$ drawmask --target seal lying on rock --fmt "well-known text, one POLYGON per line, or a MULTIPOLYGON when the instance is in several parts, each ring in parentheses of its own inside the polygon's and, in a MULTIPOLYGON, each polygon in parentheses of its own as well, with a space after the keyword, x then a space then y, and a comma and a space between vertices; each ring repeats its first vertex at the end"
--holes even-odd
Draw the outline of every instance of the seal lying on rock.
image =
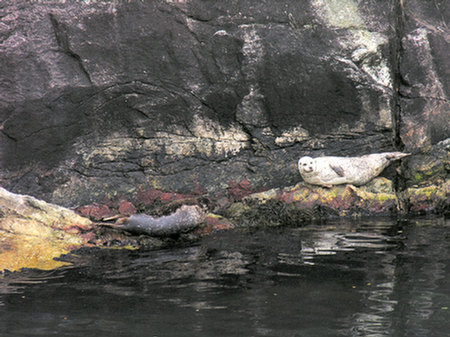
POLYGON ((310 184, 328 187, 335 185, 344 184, 363 185, 379 175, 391 162, 410 155, 409 153, 395 152, 386 152, 366 155, 359 157, 337 157, 329 156, 314 158, 305 156, 299 159, 298 164, 298 168, 304 181, 310 184))
POLYGON ((169 215, 160 217, 154 217, 144 214, 135 214, 128 217, 119 219, 113 226, 135 234, 144 234, 152 236, 167 236, 187 232, 194 229, 204 221, 205 217, 204 211, 198 206, 183 205, 175 212, 169 215))

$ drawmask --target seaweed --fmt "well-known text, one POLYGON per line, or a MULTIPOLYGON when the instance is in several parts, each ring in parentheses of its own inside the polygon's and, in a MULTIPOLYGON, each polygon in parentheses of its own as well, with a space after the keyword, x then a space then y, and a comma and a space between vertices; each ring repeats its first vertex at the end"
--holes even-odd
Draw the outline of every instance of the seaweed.
POLYGON ((333 214, 333 211, 329 208, 317 205, 311 208, 300 208, 293 203, 289 203, 279 200, 268 200, 263 202, 253 199, 249 199, 244 202, 245 207, 243 211, 236 215, 234 220, 239 222, 243 226, 251 228, 256 228, 274 227, 287 226, 296 227, 303 226, 312 222, 320 222, 333 214))

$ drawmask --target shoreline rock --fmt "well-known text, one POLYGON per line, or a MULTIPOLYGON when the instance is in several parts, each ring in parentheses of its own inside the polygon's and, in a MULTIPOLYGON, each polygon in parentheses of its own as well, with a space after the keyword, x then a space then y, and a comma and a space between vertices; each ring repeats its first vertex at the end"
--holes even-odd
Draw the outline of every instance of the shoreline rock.
POLYGON ((167 214, 166 210, 184 204, 194 205, 204 203, 210 211, 216 214, 225 215, 235 204, 251 200, 263 203, 269 200, 277 200, 288 204, 292 204, 299 209, 311 209, 318 206, 327 208, 337 216, 352 216, 365 215, 370 216, 403 214, 420 215, 427 214, 446 215, 450 206, 450 179, 437 181, 432 185, 419 185, 407 188, 403 191, 395 191, 392 180, 382 177, 377 177, 364 186, 338 185, 328 188, 310 185, 303 182, 282 188, 274 188, 259 192, 251 192, 249 187, 243 193, 224 193, 217 196, 198 195, 194 197, 190 194, 183 195, 155 190, 140 193, 140 197, 129 198, 121 197, 119 203, 112 200, 79 207, 75 210, 85 216, 90 216, 93 221, 101 221, 106 215, 123 215, 120 210, 120 203, 125 203, 133 209, 144 210, 150 214, 162 215, 167 214), (148 194, 154 196, 144 206, 142 203, 142 195, 148 194), (404 203, 407 209, 402 208, 404 203))
MULTIPOLYGON (((127 226, 117 226, 92 221, 74 211, 29 196, 14 194, 0 187, 0 270, 16 271, 25 268, 52 269, 63 266, 64 262, 57 260, 60 256, 84 247, 116 247, 134 249, 145 247, 151 249, 165 248, 185 242, 192 242, 215 231, 228 230, 235 228, 262 228, 268 226, 302 225, 333 216, 340 217, 402 215, 399 211, 399 197, 406 201, 410 215, 420 215, 429 214, 450 216, 450 180, 445 180, 439 185, 415 187, 409 188, 400 194, 394 192, 391 181, 380 176, 365 186, 339 185, 329 189, 300 183, 294 186, 273 189, 262 192, 245 195, 237 201, 233 196, 218 209, 222 214, 204 213, 199 206, 182 205, 183 197, 177 205, 168 207, 171 198, 165 199, 166 203, 157 198, 152 201, 167 211, 173 207, 180 207, 168 216, 156 217, 132 214, 126 219, 135 219, 130 224, 133 235, 127 232, 127 226), (136 233, 136 221, 143 217, 159 226, 156 231, 151 231, 136 233), (167 232, 158 228, 169 224, 167 232), (188 213, 188 218, 182 219, 188 213)), ((116 208, 110 208, 104 204, 87 205, 80 209, 83 215, 92 215, 98 221, 99 214, 121 216, 120 212, 124 209, 128 211, 137 209, 132 202, 121 199, 120 203, 115 204, 116 208), (100 212, 88 212, 94 209, 100 212)))
POLYGON ((53 269, 65 265, 66 263, 54 260, 62 255, 81 247, 90 246, 89 242, 94 238, 92 231, 94 223, 70 210, 59 206, 47 203, 30 196, 14 194, 0 187, 0 271, 5 270, 13 271, 25 268, 53 269))

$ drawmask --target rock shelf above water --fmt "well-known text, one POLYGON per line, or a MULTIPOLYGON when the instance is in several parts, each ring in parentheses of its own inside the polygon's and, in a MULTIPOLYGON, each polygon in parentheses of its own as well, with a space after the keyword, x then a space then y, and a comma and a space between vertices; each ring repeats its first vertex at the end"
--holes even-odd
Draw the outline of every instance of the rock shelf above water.
MULTIPOLYGON (((182 206, 168 216, 154 217, 145 216, 146 226, 150 220, 159 226, 156 230, 136 231, 141 226, 136 222, 143 216, 121 215, 118 209, 108 209, 109 215, 115 212, 121 224, 131 223, 133 228, 92 221, 66 208, 44 202, 33 197, 14 194, 0 187, 0 270, 14 271, 23 268, 52 269, 65 265, 60 256, 81 248, 118 247, 132 249, 144 248, 149 249, 156 249, 193 241, 217 231, 238 228, 255 228, 269 226, 300 226, 332 216, 390 215, 399 214, 398 196, 394 193, 391 182, 384 178, 377 178, 368 185, 360 187, 349 185, 336 186, 330 189, 312 186, 301 183, 291 187, 270 190, 248 195, 240 200, 226 203, 221 210, 222 215, 210 213, 205 214, 200 206, 182 206)), ((450 195, 450 182, 446 181, 442 185, 419 188, 411 188, 403 193, 402 198, 407 198, 411 210, 417 214, 436 213, 449 215, 450 195)), ((102 209, 98 204, 93 207, 102 209)))

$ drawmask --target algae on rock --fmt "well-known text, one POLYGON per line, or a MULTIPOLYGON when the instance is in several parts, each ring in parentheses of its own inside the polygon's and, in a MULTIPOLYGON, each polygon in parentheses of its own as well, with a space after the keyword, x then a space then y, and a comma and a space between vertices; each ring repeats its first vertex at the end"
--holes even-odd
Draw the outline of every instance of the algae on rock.
POLYGON ((82 234, 92 229, 94 225, 89 219, 80 216, 68 209, 39 200, 29 196, 14 194, 0 187, 0 271, 6 270, 13 271, 24 268, 53 269, 66 264, 57 260, 61 255, 66 254, 75 249, 86 245, 92 236, 82 234))

